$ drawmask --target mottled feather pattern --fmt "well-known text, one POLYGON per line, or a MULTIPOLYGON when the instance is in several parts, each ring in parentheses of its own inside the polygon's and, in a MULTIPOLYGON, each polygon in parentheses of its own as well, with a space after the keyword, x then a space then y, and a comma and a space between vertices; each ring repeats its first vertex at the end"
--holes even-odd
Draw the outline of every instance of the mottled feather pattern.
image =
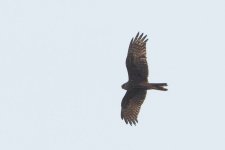
POLYGON ((134 90, 127 91, 127 92, 124 97, 122 101, 122 105, 121 118, 124 119, 127 124, 129 123, 130 125, 134 124, 135 126, 137 122, 138 124, 138 116, 141 106, 143 103, 146 96, 147 90, 138 89, 134 89, 134 90))
POLYGON ((146 42, 149 40, 144 38, 148 37, 147 36, 147 35, 143 37, 143 32, 139 37, 139 33, 138 33, 133 41, 133 37, 132 39, 129 46, 128 55, 133 55, 130 57, 132 57, 134 62, 132 63, 145 63, 145 64, 147 63, 146 58, 146 42))
POLYGON ((147 43, 148 39, 146 39, 147 35, 143 36, 143 32, 140 36, 138 32, 134 39, 133 37, 132 39, 129 46, 128 51, 128 55, 126 61, 127 70, 128 70, 129 79, 134 80, 143 80, 147 81, 148 73, 148 68, 146 56, 146 41, 147 43))

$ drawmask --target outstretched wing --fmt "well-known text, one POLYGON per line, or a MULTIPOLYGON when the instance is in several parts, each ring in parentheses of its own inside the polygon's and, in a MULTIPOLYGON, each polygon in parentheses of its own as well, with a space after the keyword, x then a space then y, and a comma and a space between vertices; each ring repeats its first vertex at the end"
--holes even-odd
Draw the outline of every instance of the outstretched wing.
POLYGON ((148 73, 148 66, 146 58, 146 41, 147 43, 148 39, 146 39, 147 35, 143 36, 143 32, 139 37, 139 33, 137 33, 136 37, 131 40, 128 50, 128 54, 126 60, 126 66, 128 71, 129 79, 129 80, 138 81, 147 81, 148 73))
POLYGON ((135 124, 135 126, 138 121, 137 119, 141 106, 143 103, 146 96, 147 91, 142 89, 131 89, 133 90, 128 90, 125 95, 122 101, 121 106, 122 107, 121 114, 121 118, 125 120, 125 122, 131 124, 129 125, 135 124))

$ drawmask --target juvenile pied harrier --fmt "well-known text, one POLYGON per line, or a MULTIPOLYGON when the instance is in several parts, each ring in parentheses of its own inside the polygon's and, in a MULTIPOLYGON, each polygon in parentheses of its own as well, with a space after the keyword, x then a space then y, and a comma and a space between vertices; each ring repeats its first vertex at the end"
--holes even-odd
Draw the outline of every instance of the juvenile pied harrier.
POLYGON ((148 66, 146 58, 146 43, 149 39, 146 39, 147 35, 143 36, 143 32, 140 36, 138 32, 136 36, 136 37, 131 39, 130 44, 128 50, 128 54, 126 60, 126 65, 128 73, 129 78, 128 82, 127 82, 122 85, 122 89, 127 90, 126 94, 125 95, 122 100, 121 107, 122 107, 121 112, 121 118, 125 120, 126 124, 128 124, 128 122, 131 126, 132 124, 136 125, 138 122, 137 118, 141 107, 145 99, 148 90, 154 89, 155 90, 167 91, 167 89, 163 86, 167 86, 167 83, 149 83, 148 80, 148 66))

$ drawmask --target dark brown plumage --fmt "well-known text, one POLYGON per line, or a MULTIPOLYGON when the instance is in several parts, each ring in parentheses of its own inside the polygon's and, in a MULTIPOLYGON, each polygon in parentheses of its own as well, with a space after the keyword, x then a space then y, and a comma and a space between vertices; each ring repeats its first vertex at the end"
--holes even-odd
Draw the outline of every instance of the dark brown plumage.
POLYGON ((167 89, 163 86, 167 86, 167 83, 149 83, 148 80, 148 66, 146 56, 146 43, 149 39, 146 39, 147 35, 143 36, 143 32, 140 36, 138 32, 136 36, 136 37, 131 40, 128 50, 128 54, 126 60, 126 65, 128 73, 129 78, 128 82, 124 83, 122 86, 123 89, 128 90, 123 98, 121 105, 122 108, 121 113, 121 118, 124 119, 127 124, 129 123, 130 125, 135 124, 135 126, 138 121, 137 119, 141 106, 145 99, 148 90, 152 89, 166 91, 167 89))

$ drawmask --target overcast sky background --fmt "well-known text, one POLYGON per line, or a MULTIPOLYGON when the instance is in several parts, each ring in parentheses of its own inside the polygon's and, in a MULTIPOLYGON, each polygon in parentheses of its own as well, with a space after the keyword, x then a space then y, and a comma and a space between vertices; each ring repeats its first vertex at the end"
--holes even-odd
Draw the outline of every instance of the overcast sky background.
POLYGON ((197 150, 201 149, 208 150, 225 150, 225 67, 225 0, 191 0, 187 1, 173 0, 141 0, 135 1, 127 0, 123 1, 117 0, 106 1, 102 0, 91 1, 83 0, 41 0, 37 1, 23 0, 1 0, 0 5, 0 117, 0 150, 127 150, 197 150), (136 127, 127 125, 120 118, 120 104, 125 92, 121 88, 121 84, 127 81, 127 72, 125 66, 125 59, 130 40, 139 31, 148 35, 147 54, 149 65, 151 82, 167 82, 169 86, 169 92, 149 91, 139 116, 139 123, 136 127))

